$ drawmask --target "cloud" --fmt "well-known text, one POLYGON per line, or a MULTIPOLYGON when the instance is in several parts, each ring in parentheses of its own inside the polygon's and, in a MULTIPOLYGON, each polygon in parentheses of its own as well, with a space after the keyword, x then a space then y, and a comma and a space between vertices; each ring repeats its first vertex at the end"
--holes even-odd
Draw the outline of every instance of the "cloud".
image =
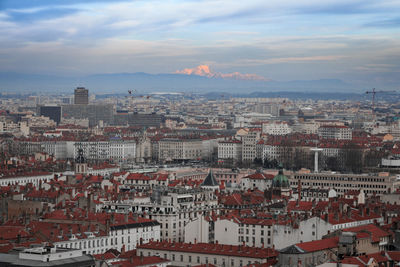
POLYGON ((250 80, 267 81, 267 79, 261 76, 254 74, 243 74, 238 72, 228 73, 223 73, 215 72, 211 71, 208 65, 200 65, 194 68, 186 68, 182 70, 178 70, 174 73, 188 75, 195 75, 202 76, 210 78, 221 78, 225 79, 242 80, 250 80))
POLYGON ((38 9, 26 10, 21 10, 9 11, 8 13, 10 20, 17 22, 24 23, 31 23, 35 21, 44 20, 48 20, 57 18, 65 16, 79 12, 79 9, 71 8, 36 8, 38 9))
POLYGON ((400 72, 400 70, 399 65, 391 64, 365 64, 367 65, 359 66, 355 67, 355 71, 356 70, 364 72, 376 73, 381 72, 389 73, 390 72, 400 72))
POLYGON ((400 26, 400 17, 395 18, 383 20, 379 20, 367 23, 362 26, 368 27, 381 28, 399 28, 400 26))
POLYGON ((342 78, 346 75, 348 81, 357 75, 358 80, 367 80, 374 75, 384 75, 373 71, 397 71, 400 52, 397 30, 400 7, 398 0, 377 1, 373 0, 310 0, 306 1, 290 0, 250 0, 246 1, 182 0, 111 1, 103 0, 37 0, 33 1, 13 0, 0 0, 0 71, 18 71, 30 73, 85 74, 97 73, 130 72, 170 73, 185 66, 195 66, 200 62, 221 71, 201 74, 230 79, 257 79, 261 77, 242 73, 255 73, 278 80, 297 79, 342 78), (371 64, 391 64, 396 66, 375 66, 371 64))
POLYGON ((337 60, 345 58, 345 56, 339 56, 329 55, 327 56, 323 56, 293 57, 283 57, 279 58, 259 59, 247 60, 242 63, 251 65, 252 64, 258 65, 265 64, 271 64, 290 63, 303 62, 324 61, 330 61, 337 60))

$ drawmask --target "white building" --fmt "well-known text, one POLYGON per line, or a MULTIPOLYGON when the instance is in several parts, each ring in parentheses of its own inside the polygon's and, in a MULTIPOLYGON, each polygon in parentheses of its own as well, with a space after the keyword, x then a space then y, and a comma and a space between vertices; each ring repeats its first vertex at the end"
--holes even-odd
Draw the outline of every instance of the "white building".
POLYGON ((218 144, 218 159, 221 160, 232 160, 236 162, 241 161, 242 157, 242 142, 238 140, 227 140, 225 141, 220 141, 218 144))
POLYGON ((331 224, 318 217, 313 217, 302 221, 296 222, 293 224, 273 224, 273 237, 275 248, 278 250, 294 244, 302 242, 306 242, 320 239, 330 231, 332 231, 333 227, 331 224))
POLYGON ((35 172, 33 173, 17 175, 4 176, 0 177, 0 186, 17 185, 25 185, 29 183, 31 183, 36 187, 38 187, 41 182, 43 183, 48 182, 54 178, 54 174, 49 172, 35 172))
POLYGON ((209 160, 211 160, 214 152, 219 146, 219 141, 223 138, 210 138, 208 139, 202 140, 202 159, 209 160))
POLYGON ((281 150, 281 146, 278 144, 270 144, 266 143, 268 144, 261 144, 261 149, 262 159, 263 161, 266 159, 270 160, 277 159, 277 160, 280 158, 282 149, 281 150))
POLYGON ((63 159, 67 158, 68 154, 67 153, 67 145, 66 141, 53 141, 50 140, 42 142, 43 151, 50 155, 54 156, 57 159, 63 159))
POLYGON ((136 156, 136 141, 132 140, 113 139, 111 140, 82 141, 74 143, 75 150, 74 151, 74 158, 76 158, 79 149, 83 149, 84 157, 89 160, 106 160, 111 158, 114 160, 119 161, 134 160, 136 156))
POLYGON ((283 121, 270 121, 272 122, 263 123, 262 126, 262 131, 264 134, 275 135, 286 135, 291 133, 292 131, 287 122, 283 121))
POLYGON ((273 238, 273 220, 269 219, 255 218, 243 218, 235 216, 225 216, 219 217, 213 220, 211 217, 206 216, 204 217, 200 217, 188 223, 185 227, 185 242, 214 242, 219 244, 234 245, 240 245, 242 244, 253 247, 274 247, 273 238))
POLYGON ((306 134, 316 134, 318 133, 318 129, 320 125, 319 123, 313 122, 304 122, 300 123, 300 122, 291 126, 293 132, 296 132, 306 134))
POLYGON ((118 161, 122 161, 131 160, 135 159, 136 155, 136 142, 132 140, 115 139, 111 139, 109 148, 110 152, 110 158, 111 158, 118 161))
POLYGON ((258 172, 251 175, 246 176, 241 179, 241 188, 242 190, 246 190, 250 189, 252 190, 257 189, 263 191, 270 188, 272 185, 272 181, 274 177, 273 175, 258 172))
POLYGON ((30 129, 27 123, 28 122, 23 121, 16 123, 15 123, 11 121, 0 121, 0 133, 9 133, 17 135, 28 136, 30 131, 30 129))
POLYGON ((337 125, 325 125, 320 127, 318 130, 318 136, 324 139, 328 139, 347 140, 351 140, 352 138, 352 131, 349 127, 345 126, 337 125))
POLYGON ((184 242, 187 243, 193 243, 197 242, 202 243, 210 243, 210 224, 209 217, 207 217, 202 215, 186 223, 185 227, 184 228, 184 242))
POLYGON ((111 214, 111 220, 101 221, 91 220, 92 226, 85 222, 76 223, 82 219, 73 220, 52 218, 44 220, 43 224, 55 225, 48 231, 42 230, 42 234, 46 236, 51 240, 55 247, 63 248, 78 249, 82 250, 84 254, 99 254, 104 253, 110 249, 116 249, 121 251, 123 247, 127 250, 134 250, 139 243, 146 243, 152 240, 159 240, 160 236, 160 225, 157 221, 140 218, 133 218, 127 214, 111 214), (52 222, 50 224, 46 221, 52 222))
POLYGON ((257 156, 256 149, 256 145, 257 143, 260 138, 261 133, 258 131, 250 131, 247 135, 243 136, 242 141, 242 161, 245 162, 252 162, 257 156))
POLYGON ((299 180, 301 183, 301 187, 304 188, 312 187, 317 188, 328 188, 335 189, 338 195, 343 195, 345 192, 356 189, 362 189, 367 194, 371 194, 382 195, 389 192, 393 192, 395 188, 400 187, 400 181, 396 179, 396 176, 391 176, 387 173, 380 173, 377 175, 370 175, 364 174, 360 175, 354 174, 321 173, 304 173, 298 172, 290 176, 289 181, 292 188, 297 188, 299 180))
POLYGON ((36 152, 45 152, 50 155, 52 155, 58 159, 69 159, 76 158, 78 154, 78 149, 83 149, 84 157, 89 160, 107 160, 111 159, 119 161, 135 160, 136 154, 136 141, 134 140, 114 139, 108 140, 80 141, 64 139, 62 138, 56 139, 52 137, 49 137, 44 140, 18 140, 18 149, 23 154, 32 154, 36 152))
POLYGON ((194 220, 200 216, 212 212, 219 213, 220 206, 218 204, 218 200, 213 191, 198 188, 194 189, 186 190, 184 188, 174 189, 170 192, 160 191, 156 187, 152 196, 153 202, 147 203, 132 204, 132 210, 145 216, 150 219, 156 220, 160 223, 161 229, 160 236, 161 240, 172 240, 176 242, 183 242, 185 235, 185 225, 192 220, 194 220))
POLYGON ((196 160, 201 159, 202 155, 202 149, 203 147, 201 139, 185 139, 168 138, 158 141, 158 160, 163 161, 186 160, 196 160))

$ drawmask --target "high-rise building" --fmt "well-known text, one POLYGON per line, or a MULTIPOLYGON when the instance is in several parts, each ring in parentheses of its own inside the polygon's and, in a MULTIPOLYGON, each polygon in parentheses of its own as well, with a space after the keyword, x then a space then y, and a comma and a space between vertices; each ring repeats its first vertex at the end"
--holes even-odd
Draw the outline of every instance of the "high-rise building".
POLYGON ((74 92, 74 104, 80 104, 87 105, 89 103, 88 98, 88 89, 86 89, 83 87, 77 87, 74 92))
POLYGON ((113 113, 114 109, 112 104, 97 104, 95 105, 91 104, 86 105, 62 105, 62 119, 72 119, 70 118, 78 119, 89 119, 89 126, 92 127, 98 125, 101 121, 107 125, 111 125, 113 121, 113 113))
POLYGON ((61 107, 59 106, 39 106, 39 112, 40 116, 44 116, 49 118, 59 124, 61 120, 61 107))

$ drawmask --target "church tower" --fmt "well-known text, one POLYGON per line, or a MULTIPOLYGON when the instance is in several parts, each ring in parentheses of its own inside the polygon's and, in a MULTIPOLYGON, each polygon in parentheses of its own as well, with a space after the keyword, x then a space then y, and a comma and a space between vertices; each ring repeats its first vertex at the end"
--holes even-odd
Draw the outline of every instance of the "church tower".
POLYGON ((83 149, 80 148, 78 151, 78 155, 76 159, 75 160, 75 174, 85 174, 87 171, 87 164, 85 159, 83 155, 83 149))

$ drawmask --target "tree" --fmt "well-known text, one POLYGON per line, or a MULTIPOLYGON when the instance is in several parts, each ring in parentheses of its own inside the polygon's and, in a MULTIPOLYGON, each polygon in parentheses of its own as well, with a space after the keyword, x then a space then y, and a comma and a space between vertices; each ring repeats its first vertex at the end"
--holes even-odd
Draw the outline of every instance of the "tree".
POLYGON ((339 156, 343 158, 344 166, 343 166, 345 171, 350 172, 357 173, 361 173, 363 166, 363 155, 361 149, 354 144, 349 143, 351 144, 346 145, 341 151, 340 155, 339 156))
POLYGON ((256 166, 262 166, 263 164, 262 159, 260 158, 256 158, 253 160, 253 164, 256 166))
POLYGON ((340 170, 340 167, 339 162, 337 157, 335 157, 331 156, 326 159, 326 165, 327 169, 332 171, 336 171, 340 170))

